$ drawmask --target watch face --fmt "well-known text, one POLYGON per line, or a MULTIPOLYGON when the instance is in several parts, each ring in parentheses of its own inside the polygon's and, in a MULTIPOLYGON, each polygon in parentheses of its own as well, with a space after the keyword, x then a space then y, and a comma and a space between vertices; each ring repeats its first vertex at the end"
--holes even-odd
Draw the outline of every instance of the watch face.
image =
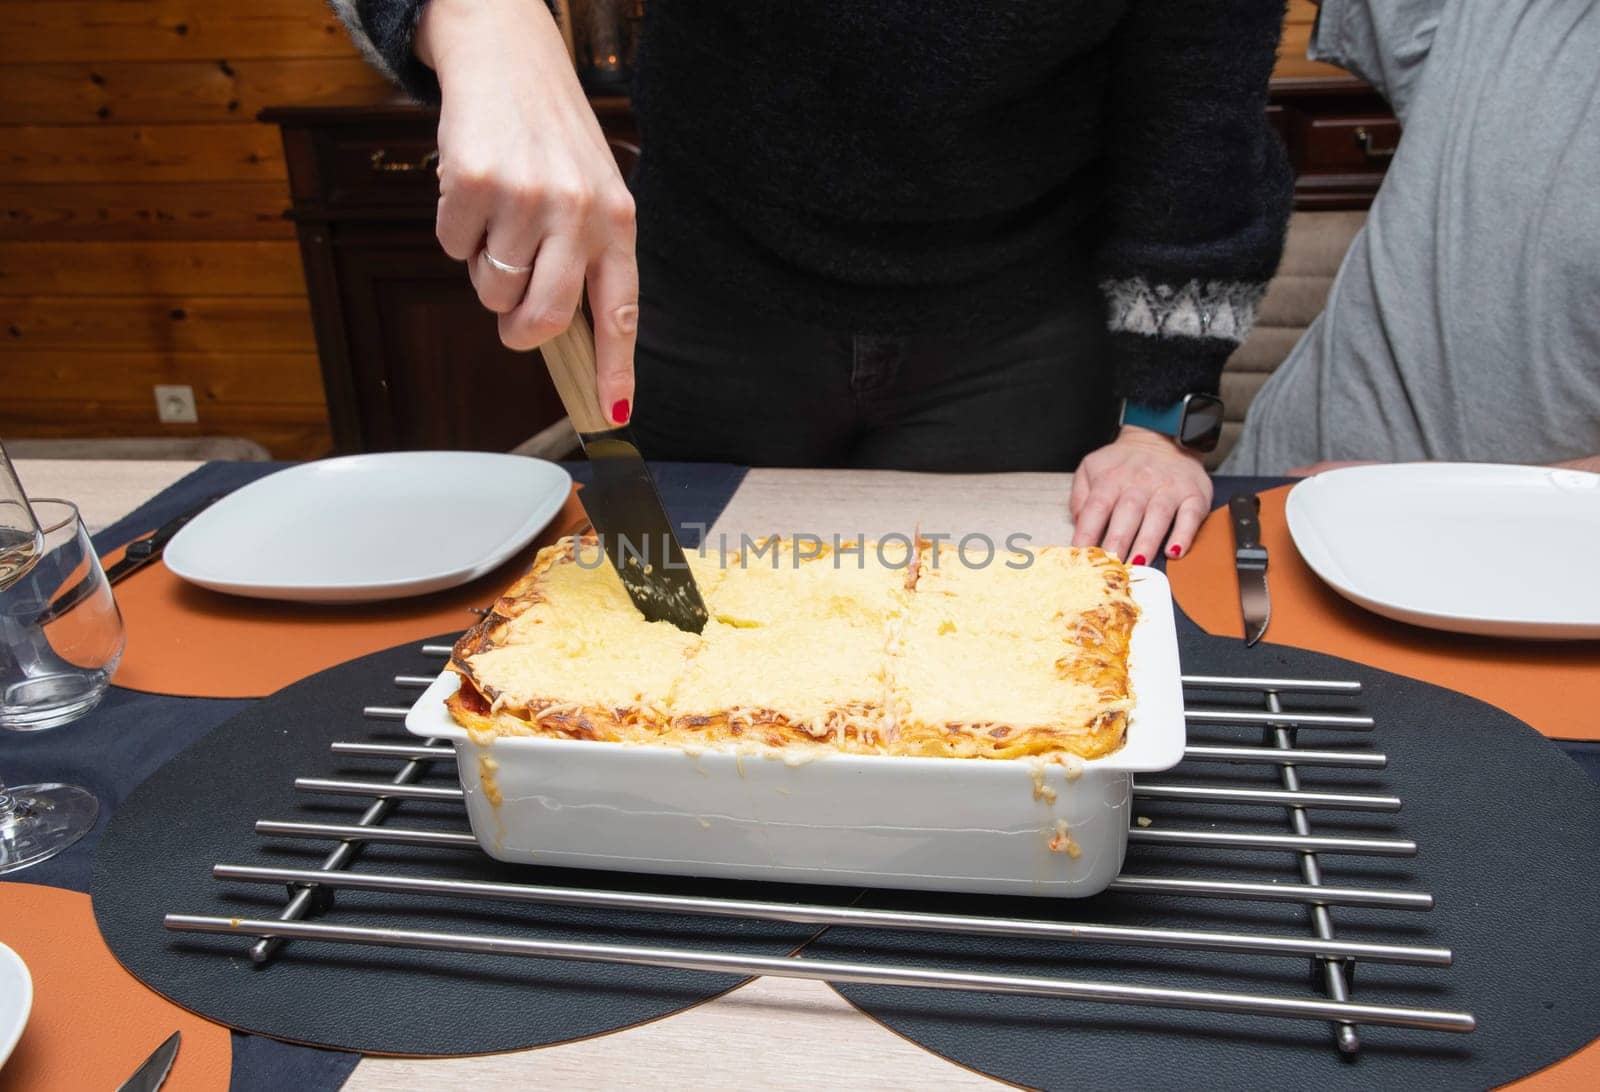
POLYGON ((1186 399, 1177 439, 1184 447, 1201 452, 1212 452, 1220 440, 1224 413, 1221 398, 1206 394, 1190 394, 1186 399))

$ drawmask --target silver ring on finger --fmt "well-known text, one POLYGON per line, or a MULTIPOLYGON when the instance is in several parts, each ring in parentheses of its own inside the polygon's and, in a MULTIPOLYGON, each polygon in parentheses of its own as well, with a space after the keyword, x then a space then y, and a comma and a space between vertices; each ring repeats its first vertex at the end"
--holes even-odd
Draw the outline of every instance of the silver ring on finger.
POLYGON ((482 252, 483 258, 495 269, 506 274, 517 275, 529 273, 533 268, 533 264, 521 265, 516 265, 499 260, 495 257, 485 248, 482 252))

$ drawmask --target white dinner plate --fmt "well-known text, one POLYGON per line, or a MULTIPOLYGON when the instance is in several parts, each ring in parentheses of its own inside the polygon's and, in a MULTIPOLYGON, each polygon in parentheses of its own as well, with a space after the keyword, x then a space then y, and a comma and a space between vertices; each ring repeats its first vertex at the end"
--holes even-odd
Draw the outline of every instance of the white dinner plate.
POLYGON ((4 943, 0 943, 0 1067, 4 1066, 20 1038, 29 1017, 33 996, 32 979, 27 967, 18 954, 4 943))
POLYGON ((1287 527, 1303 559, 1318 576, 1352 602, 1389 617, 1428 627, 1474 634, 1553 639, 1600 638, 1600 566, 1595 565, 1595 544, 1600 541, 1600 474, 1539 467, 1486 464, 1419 463, 1346 468, 1319 474, 1296 485, 1287 497, 1287 527))
POLYGON ((182 579, 214 590, 251 597, 318 602, 354 602, 419 595, 462 584, 495 569, 529 543, 559 511, 570 492, 571 476, 556 464, 520 456, 475 452, 442 451, 371 454, 329 459, 281 470, 229 494, 195 517, 169 543, 163 557, 168 568, 182 579))

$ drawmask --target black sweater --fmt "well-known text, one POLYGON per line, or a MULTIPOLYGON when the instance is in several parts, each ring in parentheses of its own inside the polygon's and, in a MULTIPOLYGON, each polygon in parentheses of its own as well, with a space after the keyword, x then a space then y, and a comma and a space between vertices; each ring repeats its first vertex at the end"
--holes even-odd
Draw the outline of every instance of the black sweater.
MULTIPOLYGON (((639 211, 639 245, 699 281, 715 284, 752 304, 851 332, 881 333, 978 327, 1038 312, 1091 276, 1106 293, 1118 393, 1159 405, 1194 390, 1216 390, 1223 361, 1246 333, 1280 255, 1291 195, 1290 171, 1263 112, 1285 0, 1018 0, 990 4, 895 0, 649 0, 633 98, 645 151, 632 185, 639 211)), ((358 38, 415 97, 437 100, 438 84, 410 52, 421 0, 330 0, 358 38)))

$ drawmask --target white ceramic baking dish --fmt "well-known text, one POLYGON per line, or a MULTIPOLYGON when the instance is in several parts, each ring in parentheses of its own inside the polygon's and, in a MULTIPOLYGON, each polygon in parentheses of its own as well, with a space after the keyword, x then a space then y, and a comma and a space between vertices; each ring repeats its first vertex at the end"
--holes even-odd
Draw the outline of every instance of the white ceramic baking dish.
POLYGON ((556 866, 718 877, 990 893, 1080 897, 1099 893, 1121 869, 1127 842, 1132 774, 1169 769, 1183 758, 1185 724, 1170 586, 1160 571, 1135 568, 1132 593, 1142 612, 1132 638, 1130 667, 1136 702, 1125 746, 1110 756, 1081 763, 1081 773, 1031 759, 997 760, 831 755, 791 766, 780 758, 532 737, 504 737, 480 748, 449 716, 443 702, 456 687, 456 675, 446 671, 420 698, 405 721, 412 734, 453 740, 472 830, 485 851, 499 860, 556 866), (483 791, 486 764, 502 798, 497 807, 483 791))

